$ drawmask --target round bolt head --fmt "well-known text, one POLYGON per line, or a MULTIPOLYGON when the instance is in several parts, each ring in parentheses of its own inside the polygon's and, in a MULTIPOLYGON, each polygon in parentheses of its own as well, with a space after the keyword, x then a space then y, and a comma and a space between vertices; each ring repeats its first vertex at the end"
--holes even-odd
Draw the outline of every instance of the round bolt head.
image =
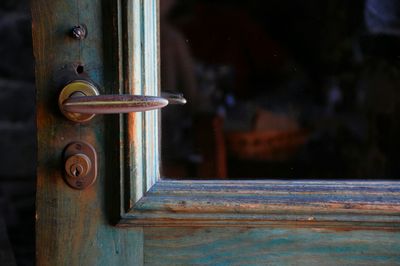
POLYGON ((71 32, 72 37, 77 40, 82 40, 86 38, 87 32, 86 26, 82 25, 77 25, 79 26, 74 26, 71 32))

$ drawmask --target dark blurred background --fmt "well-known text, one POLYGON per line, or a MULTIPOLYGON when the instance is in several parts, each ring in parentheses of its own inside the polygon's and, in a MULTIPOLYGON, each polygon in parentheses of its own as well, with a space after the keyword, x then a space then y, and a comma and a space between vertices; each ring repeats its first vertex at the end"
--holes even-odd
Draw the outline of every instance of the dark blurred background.
POLYGON ((163 176, 175 178, 189 177, 213 179, 223 178, 359 179, 396 179, 400 177, 400 157, 398 153, 400 126, 400 59, 399 55, 400 33, 400 2, 395 0, 264 0, 161 0, 161 81, 163 90, 182 91, 188 98, 187 106, 166 108, 163 112, 162 148, 163 176))
POLYGON ((12 265, 16 262, 20 265, 34 265, 34 221, 36 160, 35 97, 34 62, 32 50, 30 7, 28 0, 0 0, 0 7, 0 265, 12 265))

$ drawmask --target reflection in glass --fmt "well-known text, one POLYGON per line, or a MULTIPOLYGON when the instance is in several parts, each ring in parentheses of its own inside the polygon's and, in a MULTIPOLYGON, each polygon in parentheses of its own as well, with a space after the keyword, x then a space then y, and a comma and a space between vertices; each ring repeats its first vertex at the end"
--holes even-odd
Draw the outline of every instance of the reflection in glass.
POLYGON ((163 90, 183 92, 188 100, 188 106, 168 108, 162 111, 162 175, 173 178, 212 178, 247 179, 262 178, 341 179, 369 178, 380 179, 397 178, 400 173, 400 158, 397 152, 400 142, 400 53, 400 3, 396 0, 330 0, 326 1, 278 0, 262 1, 208 0, 160 0, 161 34, 161 77, 163 90))

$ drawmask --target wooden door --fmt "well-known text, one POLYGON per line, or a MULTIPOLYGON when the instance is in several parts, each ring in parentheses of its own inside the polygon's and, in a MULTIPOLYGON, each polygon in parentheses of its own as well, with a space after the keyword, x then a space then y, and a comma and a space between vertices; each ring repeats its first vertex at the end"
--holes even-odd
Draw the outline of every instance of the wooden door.
POLYGON ((158 149, 158 111, 125 115, 97 116, 87 123, 76 123, 68 120, 61 113, 57 104, 59 92, 67 83, 77 79, 89 80, 99 88, 101 94, 126 94, 156 95, 158 91, 158 37, 157 0, 53 0, 33 0, 32 5, 34 49, 36 61, 38 145, 37 222, 37 265, 400 265, 400 186, 398 182, 380 181, 188 181, 161 180, 159 176, 158 149), (83 190, 74 189, 66 184, 63 177, 64 166, 63 151, 73 141, 85 141, 95 148, 98 159, 98 176, 93 185, 83 190), (86 37, 78 40, 71 36, 71 30, 79 24, 88 31, 86 37))

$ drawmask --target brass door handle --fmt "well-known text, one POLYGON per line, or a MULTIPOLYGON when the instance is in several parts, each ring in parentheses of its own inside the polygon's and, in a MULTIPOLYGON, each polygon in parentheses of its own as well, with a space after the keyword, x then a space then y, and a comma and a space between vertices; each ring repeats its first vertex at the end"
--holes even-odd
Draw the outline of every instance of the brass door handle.
POLYGON ((186 101, 182 94, 162 93, 163 97, 134 95, 100 95, 96 87, 90 82, 82 80, 76 80, 65 86, 61 92, 59 98, 59 107, 62 113, 70 120, 77 122, 85 122, 90 120, 97 114, 111 114, 137 112, 141 112, 163 108, 169 104, 185 104, 186 101))

